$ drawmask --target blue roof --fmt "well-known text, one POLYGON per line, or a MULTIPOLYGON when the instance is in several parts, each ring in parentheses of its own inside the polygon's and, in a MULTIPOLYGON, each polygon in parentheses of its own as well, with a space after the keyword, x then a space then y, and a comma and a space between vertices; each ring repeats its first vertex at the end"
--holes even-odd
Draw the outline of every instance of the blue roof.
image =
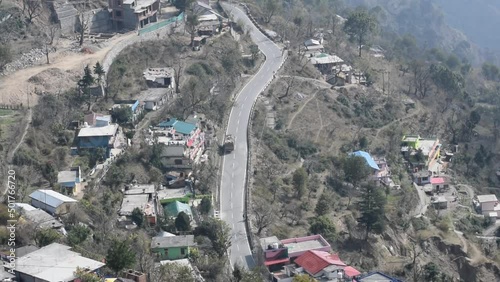
POLYGON ((185 135, 189 134, 197 128, 197 126, 193 124, 181 121, 177 121, 174 125, 174 127, 175 131, 185 135))
POLYGON ((173 118, 160 122, 158 126, 161 127, 171 127, 178 121, 174 118, 173 118))
POLYGON ((376 163, 373 159, 370 154, 364 151, 357 151, 350 154, 352 155, 364 158, 367 164, 372 168, 376 170, 380 170, 379 166, 376 163))
POLYGON ((174 128, 176 132, 186 135, 190 134, 190 133, 198 127, 195 124, 189 123, 182 121, 177 120, 174 118, 164 121, 159 124, 159 127, 172 127, 174 128))
POLYGON ((403 282, 403 281, 389 276, 381 272, 370 272, 370 273, 363 275, 356 281, 361 282, 378 281, 387 282, 403 282))

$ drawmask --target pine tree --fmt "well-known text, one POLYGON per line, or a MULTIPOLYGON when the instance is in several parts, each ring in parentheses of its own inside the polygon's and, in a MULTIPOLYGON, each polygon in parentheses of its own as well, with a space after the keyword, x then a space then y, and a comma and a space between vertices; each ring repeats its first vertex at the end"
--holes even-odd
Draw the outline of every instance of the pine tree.
POLYGON ((102 66, 99 62, 96 62, 96 65, 94 67, 94 74, 98 75, 97 76, 97 80, 96 78, 98 84, 101 85, 102 79, 105 74, 105 72, 102 66))
POLYGON ((316 205, 315 210, 316 215, 319 216, 327 214, 330 212, 330 200, 328 196, 324 193, 320 196, 320 197, 316 205))
POLYGON ((177 216, 175 220, 175 226, 178 231, 189 231, 191 230, 190 219, 188 215, 184 212, 180 212, 177 216))
POLYGON ((367 240, 370 232, 374 231, 377 233, 383 232, 385 225, 385 209, 386 199, 382 191, 372 184, 369 184, 362 187, 362 191, 361 200, 358 205, 362 216, 358 218, 358 222, 363 226, 364 226, 366 231, 365 240, 367 240))

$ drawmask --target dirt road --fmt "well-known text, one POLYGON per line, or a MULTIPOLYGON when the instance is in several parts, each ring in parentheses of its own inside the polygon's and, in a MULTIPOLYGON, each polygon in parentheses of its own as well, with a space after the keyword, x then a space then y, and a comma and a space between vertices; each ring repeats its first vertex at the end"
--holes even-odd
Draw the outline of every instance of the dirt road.
MULTIPOLYGON (((51 55, 51 63, 49 64, 38 65, 17 71, 7 76, 0 78, 0 103, 5 104, 20 104, 27 105, 28 103, 27 96, 28 92, 34 93, 36 85, 28 81, 29 78, 51 68, 56 68, 65 71, 69 71, 82 72, 85 65, 90 64, 94 64, 98 61, 102 61, 106 55, 117 43, 135 36, 138 36, 134 33, 131 33, 123 35, 118 35, 106 42, 106 47, 103 48, 92 54, 59 52, 51 55)), ((33 94, 30 98, 30 105, 36 104, 37 96, 33 94)))

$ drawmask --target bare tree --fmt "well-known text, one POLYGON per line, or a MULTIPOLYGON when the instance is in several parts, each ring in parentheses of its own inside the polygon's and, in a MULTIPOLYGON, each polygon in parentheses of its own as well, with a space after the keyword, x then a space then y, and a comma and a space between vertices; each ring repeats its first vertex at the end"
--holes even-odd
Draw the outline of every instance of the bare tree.
POLYGON ((175 71, 174 75, 175 83, 175 91, 177 94, 180 93, 180 80, 182 77, 185 65, 184 64, 185 57, 179 57, 178 59, 177 57, 176 65, 174 69, 175 71))
POLYGON ((49 55, 52 45, 53 45, 57 35, 59 31, 59 26, 55 24, 50 24, 52 25, 49 25, 44 28, 45 34, 47 37, 45 43, 45 52, 47 63, 48 64, 50 63, 49 59, 49 55))
POLYGON ((256 199, 252 204, 251 209, 254 219, 254 223, 257 228, 257 235, 260 236, 261 232, 266 228, 271 225, 276 221, 276 212, 273 204, 265 199, 256 199))
POLYGON ((34 19, 41 15, 42 9, 42 4, 41 0, 23 0, 23 13, 26 17, 27 22, 30 24, 32 23, 34 19))
POLYGON ((85 34, 89 28, 90 26, 90 16, 87 12, 88 3, 86 3, 77 8, 78 11, 77 16, 78 14, 77 21, 79 30, 79 46, 82 46, 83 44, 85 34))
POLYGON ((288 77, 287 82, 287 86, 284 94, 283 95, 278 97, 280 100, 288 96, 291 88, 294 87, 295 78, 296 77, 292 75, 288 77))

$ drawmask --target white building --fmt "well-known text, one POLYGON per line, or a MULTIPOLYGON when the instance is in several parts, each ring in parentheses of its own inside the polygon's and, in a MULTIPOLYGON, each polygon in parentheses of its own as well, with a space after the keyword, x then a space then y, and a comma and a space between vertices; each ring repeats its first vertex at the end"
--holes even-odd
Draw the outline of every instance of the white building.
POLYGON ((500 213, 500 205, 498 204, 498 200, 495 194, 489 194, 487 195, 478 195, 477 198, 481 208, 481 213, 486 216, 493 217, 499 217, 500 213))

